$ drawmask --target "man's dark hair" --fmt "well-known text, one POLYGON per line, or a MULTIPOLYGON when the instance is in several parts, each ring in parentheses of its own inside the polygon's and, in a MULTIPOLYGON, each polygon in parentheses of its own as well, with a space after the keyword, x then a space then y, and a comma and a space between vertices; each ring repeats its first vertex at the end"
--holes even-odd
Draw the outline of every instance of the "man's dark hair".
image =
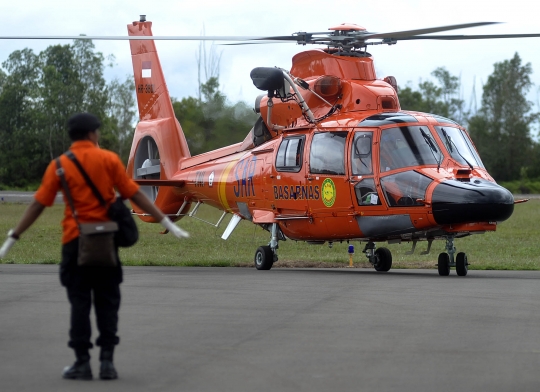
POLYGON ((78 113, 69 118, 67 124, 69 137, 73 141, 81 140, 86 139, 87 135, 91 132, 95 132, 101 125, 99 119, 94 115, 90 113, 78 113))

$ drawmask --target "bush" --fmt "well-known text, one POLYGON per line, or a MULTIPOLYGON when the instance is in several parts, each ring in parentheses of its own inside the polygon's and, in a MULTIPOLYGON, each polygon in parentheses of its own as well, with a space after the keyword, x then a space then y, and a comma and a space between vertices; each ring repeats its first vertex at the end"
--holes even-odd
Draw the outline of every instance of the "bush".
POLYGON ((519 180, 504 182, 500 182, 499 185, 503 186, 514 194, 540 194, 540 179, 527 179, 525 180, 519 180))

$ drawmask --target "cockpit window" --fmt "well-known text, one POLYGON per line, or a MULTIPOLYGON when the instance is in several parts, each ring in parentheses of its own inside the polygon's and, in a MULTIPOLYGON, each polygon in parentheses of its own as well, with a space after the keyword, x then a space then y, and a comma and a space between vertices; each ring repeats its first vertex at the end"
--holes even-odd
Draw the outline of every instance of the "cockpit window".
POLYGON ((313 138, 310 153, 310 172, 316 174, 324 174, 345 175, 345 144, 348 132, 325 132, 323 133, 316 133, 313 138))
POLYGON ((380 171, 384 172, 405 167, 423 165, 439 164, 442 158, 442 155, 427 126, 411 126, 407 127, 391 128, 382 130, 380 146, 380 171))
POLYGON ((389 206, 409 206, 411 207, 424 205, 423 201, 425 198, 426 189, 432 181, 431 179, 414 171, 406 171, 381 178, 381 185, 385 196, 389 206))
POLYGON ((470 140, 463 130, 458 128, 443 126, 435 127, 449 154, 458 162, 465 165, 481 167, 485 168, 480 158, 470 140))

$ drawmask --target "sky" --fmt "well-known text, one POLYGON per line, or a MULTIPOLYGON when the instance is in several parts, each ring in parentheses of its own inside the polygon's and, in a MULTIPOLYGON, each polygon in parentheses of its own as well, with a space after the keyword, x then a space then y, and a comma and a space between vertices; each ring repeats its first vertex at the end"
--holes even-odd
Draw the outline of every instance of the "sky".
MULTIPOLYGON (((356 23, 371 32, 389 32, 466 23, 492 21, 506 23, 453 31, 446 34, 487 34, 540 33, 540 25, 533 1, 471 0, 388 0, 382 1, 274 0, 267 2, 248 0, 213 1, 209 0, 149 0, 75 2, 71 0, 20 0, 3 3, 0 35, 127 35, 126 26, 145 14, 148 21, 153 21, 153 35, 201 35, 203 28, 207 36, 260 36, 289 35, 298 31, 320 32, 342 23, 356 23)), ((367 49, 373 56, 378 79, 390 75, 395 76, 400 86, 411 85, 414 89, 421 80, 434 80, 430 74, 438 67, 445 67, 451 74, 461 78, 462 98, 474 105, 473 86, 476 90, 476 103, 480 106, 482 85, 493 71, 493 64, 512 58, 517 51, 525 63, 531 63, 533 70, 532 80, 535 84, 528 97, 536 105, 538 101, 540 80, 540 38, 509 39, 466 41, 402 41, 393 46, 384 45, 372 46, 367 49)), ((249 76, 251 70, 258 66, 290 68, 292 55, 317 46, 300 46, 293 43, 234 46, 216 45, 215 50, 220 56, 220 88, 232 102, 241 100, 251 105, 262 92, 254 87, 249 76)), ((172 42, 155 41, 170 95, 178 99, 197 95, 197 56, 199 42, 176 41, 172 42)), ((94 41, 96 49, 106 55, 115 55, 115 67, 106 70, 106 77, 125 79, 132 71, 129 45, 127 41, 94 41)), ((53 44, 66 44, 72 41, 24 40, 14 41, 0 40, 0 62, 6 60, 10 53, 18 49, 31 48, 37 53, 53 44)))

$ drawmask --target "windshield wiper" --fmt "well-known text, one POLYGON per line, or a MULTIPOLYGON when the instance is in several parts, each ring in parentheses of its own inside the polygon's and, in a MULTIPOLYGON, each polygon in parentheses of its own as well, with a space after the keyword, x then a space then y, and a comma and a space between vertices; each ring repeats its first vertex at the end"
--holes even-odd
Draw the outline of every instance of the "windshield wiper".
POLYGON ((446 144, 447 147, 450 153, 454 152, 453 151, 452 144, 452 142, 449 136, 445 130, 445 129, 441 127, 441 130, 445 138, 446 144))
POLYGON ((453 151, 453 150, 451 146, 452 144, 454 146, 456 151, 463 160, 467 163, 471 170, 473 170, 473 167, 469 161, 462 155, 457 146, 450 136, 448 135, 444 129, 445 128, 441 128, 442 131, 445 137, 449 143, 449 147, 451 154, 453 151))
POLYGON ((430 148, 432 152, 432 154, 438 165, 437 167, 437 171, 439 171, 443 156, 439 153, 440 157, 440 159, 439 159, 434 155, 439 152, 438 150, 433 141, 426 133, 421 127, 420 131, 426 143, 430 148))

